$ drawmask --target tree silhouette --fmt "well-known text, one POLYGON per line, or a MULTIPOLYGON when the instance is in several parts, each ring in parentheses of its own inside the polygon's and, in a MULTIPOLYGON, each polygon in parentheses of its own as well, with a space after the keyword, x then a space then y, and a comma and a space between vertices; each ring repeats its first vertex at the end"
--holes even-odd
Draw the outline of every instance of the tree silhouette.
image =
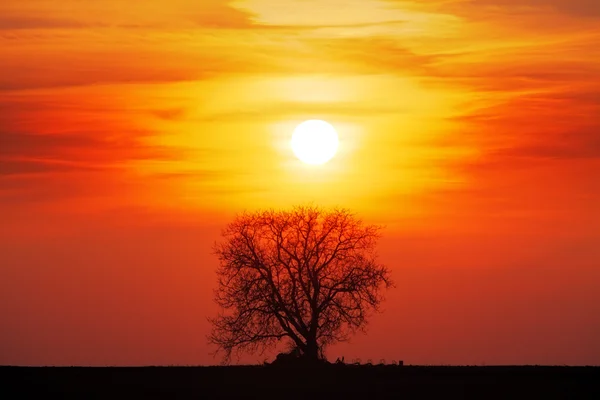
POLYGON ((219 286, 215 291, 215 301, 222 309, 218 316, 210 321, 214 325, 208 341, 217 346, 217 352, 224 351, 224 362, 229 362, 233 353, 263 351, 274 346, 283 339, 298 350, 301 358, 310 361, 319 361, 325 347, 333 343, 346 340, 359 329, 364 330, 370 311, 377 311, 382 300, 381 289, 391 287, 390 270, 377 262, 375 247, 381 227, 373 225, 365 225, 346 209, 327 210, 311 206, 300 206, 288 211, 264 211, 240 214, 222 233, 224 241, 215 245, 214 251, 220 261, 217 273, 219 286))

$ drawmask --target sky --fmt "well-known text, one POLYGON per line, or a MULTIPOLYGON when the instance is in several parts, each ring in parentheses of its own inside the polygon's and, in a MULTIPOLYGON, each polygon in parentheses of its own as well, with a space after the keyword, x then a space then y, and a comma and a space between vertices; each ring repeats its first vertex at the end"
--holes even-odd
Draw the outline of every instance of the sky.
MULTIPOLYGON (((328 350, 329 359, 402 360, 408 364, 600 364, 600 46, 600 2, 591 0, 117 0, 8 0, 0 2, 0 365, 205 365, 218 363, 206 341, 210 326, 206 318, 218 312, 212 301, 217 261, 210 249, 227 223, 240 211, 308 204, 348 207, 365 222, 385 225, 379 247, 380 260, 390 268, 397 287, 387 292, 382 314, 372 316, 367 332, 328 350), (289 144, 294 126, 307 119, 325 119, 339 131, 339 154, 324 166, 308 166, 295 158, 289 144)), ((256 355, 239 362, 261 362, 269 355, 256 355)))

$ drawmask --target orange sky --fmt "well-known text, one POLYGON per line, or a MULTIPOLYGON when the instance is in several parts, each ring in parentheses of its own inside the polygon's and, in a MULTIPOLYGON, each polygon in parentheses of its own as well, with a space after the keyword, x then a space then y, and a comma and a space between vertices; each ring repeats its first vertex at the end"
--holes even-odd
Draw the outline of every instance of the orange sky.
POLYGON ((367 335, 329 350, 329 357, 399 360, 417 364, 600 364, 600 134, 600 2, 591 0, 134 0, 6 0, 0 6, 0 364, 72 365, 215 364, 206 343, 207 317, 216 313, 211 300, 216 262, 209 249, 226 223, 240 210, 310 203, 347 206, 368 221, 387 225, 380 256, 390 267, 399 288, 389 293, 384 313, 373 318, 367 335), (341 150, 329 164, 310 168, 295 158, 288 144, 295 124, 310 118, 326 119, 338 129, 341 150))

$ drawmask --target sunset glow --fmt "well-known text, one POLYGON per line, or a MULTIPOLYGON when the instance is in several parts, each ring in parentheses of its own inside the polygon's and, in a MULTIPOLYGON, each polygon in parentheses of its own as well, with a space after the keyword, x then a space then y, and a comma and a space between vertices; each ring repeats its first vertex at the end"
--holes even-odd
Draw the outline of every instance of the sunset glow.
MULTIPOLYGON (((390 267, 397 289, 386 294, 383 313, 374 317, 367 334, 331 348, 328 358, 403 359, 415 364, 599 364, 600 355, 600 2, 583 0, 151 0, 147 1, 3 0, 0 7, 0 364, 106 365, 173 364, 214 364, 205 337, 209 328, 205 318, 217 311, 211 299, 217 262, 211 248, 224 225, 243 210, 287 208, 299 204, 346 207, 366 222, 384 226, 379 252, 381 261, 390 267), (303 121, 326 120, 337 134, 315 146, 300 144, 312 129, 299 133, 292 149, 292 134, 303 121)), ((255 355, 240 362, 261 362, 255 355)))

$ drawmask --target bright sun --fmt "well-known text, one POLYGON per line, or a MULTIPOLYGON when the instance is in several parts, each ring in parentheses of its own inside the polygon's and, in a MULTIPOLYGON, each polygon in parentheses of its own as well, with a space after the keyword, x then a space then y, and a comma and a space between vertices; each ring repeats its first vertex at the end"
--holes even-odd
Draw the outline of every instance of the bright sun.
POLYGON ((321 120, 308 120, 298 125, 294 131, 292 137, 291 144, 294 154, 302 161, 308 164, 317 165, 323 164, 332 159, 338 150, 339 142, 338 135, 334 127, 330 124, 321 120))

